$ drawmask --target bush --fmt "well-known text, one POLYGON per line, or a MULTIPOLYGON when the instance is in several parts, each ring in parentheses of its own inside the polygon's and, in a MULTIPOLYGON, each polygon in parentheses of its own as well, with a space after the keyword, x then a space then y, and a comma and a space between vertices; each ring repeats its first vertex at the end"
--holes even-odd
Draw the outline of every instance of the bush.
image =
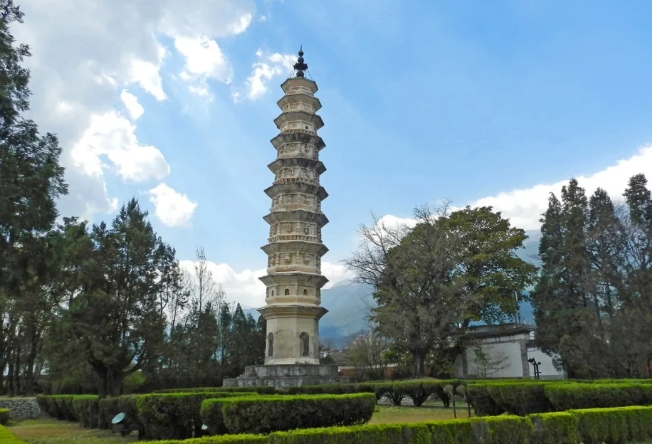
POLYGON ((564 411, 572 409, 603 408, 650 405, 652 401, 652 385, 625 383, 627 384, 592 384, 565 383, 561 384, 550 384, 545 386, 544 391, 546 397, 551 403, 555 411, 564 411))
POLYGON ((552 413, 533 414, 529 416, 533 424, 533 432, 530 438, 530 444, 580 444, 578 429, 578 420, 576 416, 567 412, 554 412, 552 413))
POLYGON ((470 384, 466 386, 467 396, 473 407, 476 416, 496 416, 501 414, 505 411, 494 399, 488 392, 488 385, 484 384, 470 384))
POLYGON ((51 417, 62 420, 77 421, 77 417, 74 411, 72 403, 74 396, 72 395, 52 395, 48 396, 37 396, 37 402, 42 409, 51 417))
POLYGON ((543 383, 534 382, 530 383, 502 383, 487 385, 487 391, 489 395, 501 408, 511 414, 522 416, 534 413, 544 413, 552 411, 552 405, 545 395, 544 390, 545 386, 543 383))
POLYGON ((211 387, 189 388, 182 388, 159 390, 154 391, 153 393, 195 393, 212 392, 227 393, 234 392, 238 393, 243 392, 249 392, 261 394, 275 394, 276 392, 275 387, 265 386, 260 387, 211 387))
POLYGON ((127 421, 131 428, 138 431, 138 436, 140 440, 145 436, 143 424, 140 420, 137 404, 137 395, 123 395, 125 396, 112 397, 101 399, 98 403, 98 427, 104 429, 111 429, 112 425, 111 421, 117 414, 121 412, 125 413, 127 421))
POLYGON ((206 391, 199 393, 162 393, 137 396, 137 402, 138 416, 144 430, 144 436, 149 439, 186 439, 202 435, 201 403, 206 399, 235 397, 239 398, 258 397, 257 393, 222 393, 206 391))
POLYGON ((25 441, 18 438, 7 428, 1 425, 0 426, 0 444, 26 444, 25 441))
POLYGON ((373 414, 376 404, 376 396, 366 393, 343 395, 306 395, 223 399, 222 414, 226 428, 231 433, 265 433, 303 428, 309 428, 359 424, 367 422, 373 414))
POLYGON ((75 415, 82 426, 88 428, 98 428, 99 422, 99 409, 98 405, 99 397, 95 395, 81 395, 79 396, 74 396, 72 400, 72 405, 75 415))
POLYGON ((10 417, 10 410, 6 408, 0 408, 0 425, 7 425, 9 421, 10 417))
POLYGON ((578 419, 578 430, 581 441, 585 444, 600 444, 604 442, 611 443, 641 442, 652 438, 652 407, 625 407, 623 408, 589 409, 568 411, 578 419))

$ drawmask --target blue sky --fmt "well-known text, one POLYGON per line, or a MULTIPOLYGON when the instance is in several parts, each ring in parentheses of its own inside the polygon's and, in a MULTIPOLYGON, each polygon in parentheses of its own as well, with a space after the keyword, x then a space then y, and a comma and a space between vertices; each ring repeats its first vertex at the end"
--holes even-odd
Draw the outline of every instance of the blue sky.
MULTIPOLYGON (((320 157, 328 169, 321 179, 330 196, 322 206, 331 223, 323 229, 324 242, 331 250, 325 258, 333 279, 346 277, 342 268, 335 265, 356 247, 358 226, 371 222, 371 214, 409 218, 413 207, 447 198, 458 206, 480 203, 495 205, 521 227, 536 231, 538 215, 545 209, 545 197, 575 175, 591 190, 602 185, 616 197, 633 173, 652 173, 652 144, 651 29, 652 4, 648 1, 613 2, 609 1, 501 1, 333 0, 217 1, 191 0, 192 17, 165 20, 166 1, 156 11, 138 10, 143 22, 142 46, 114 50, 155 64, 164 100, 143 76, 119 74, 124 57, 103 63, 91 47, 70 49, 74 61, 94 60, 105 74, 115 80, 105 103, 83 104, 92 115, 112 112, 123 122, 130 121, 138 146, 151 146, 160 152, 170 169, 129 181, 115 171, 120 161, 123 168, 137 151, 114 163, 106 153, 92 157, 102 159, 106 198, 117 199, 119 206, 135 194, 149 211, 158 233, 177 249, 179 259, 192 260, 196 245, 204 246, 227 290, 250 306, 262 300, 254 277, 265 267, 266 257, 258 248, 266 243, 268 227, 262 219, 271 203, 263 191, 274 179, 267 167, 276 154, 269 141, 277 132, 273 120, 279 113, 280 84, 290 73, 286 64, 302 43, 311 76, 318 83, 325 127, 319 132, 327 144, 320 157), (167 226, 159 217, 147 191, 162 183, 195 204, 185 226, 167 226), (180 49, 183 38, 207 41, 224 56, 209 74, 190 66, 199 59, 180 49), (134 120, 119 97, 122 90, 136 97, 144 113, 134 120), (276 73, 260 78, 267 90, 249 98, 256 68, 276 73), (211 15, 243 25, 231 33, 225 20, 211 29, 211 15), (167 55, 157 62, 152 45, 165 48, 167 55)), ((63 38, 70 31, 63 26, 21 34, 33 46, 34 81, 46 83, 46 73, 57 72, 62 82, 76 82, 39 51, 48 32, 63 38)), ((67 121, 44 117, 48 131, 70 134, 61 141, 79 150, 71 154, 70 169, 80 169, 86 127, 66 130, 67 121)), ((82 211, 95 221, 113 217, 112 209, 89 211, 89 198, 80 194, 65 200, 62 211, 82 211), (86 207, 75 205, 74 199, 86 201, 86 207)), ((31 31, 38 25, 29 19, 46 13, 37 0, 26 0, 26 30, 31 31)), ((88 39, 90 45, 117 39, 106 22, 106 32, 88 39)), ((73 90, 62 88, 55 102, 42 101, 44 110, 67 100, 73 90)), ((106 0, 87 0, 106 5, 106 0)), ((85 96, 74 95, 81 104, 85 96)))

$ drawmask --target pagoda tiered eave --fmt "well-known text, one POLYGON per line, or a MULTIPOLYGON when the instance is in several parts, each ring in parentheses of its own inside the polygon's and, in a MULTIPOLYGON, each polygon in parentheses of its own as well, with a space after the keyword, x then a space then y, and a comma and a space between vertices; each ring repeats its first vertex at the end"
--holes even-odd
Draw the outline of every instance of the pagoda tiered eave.
POLYGON ((281 85, 281 87, 286 95, 299 94, 303 94, 307 93, 311 95, 315 94, 318 90, 317 84, 312 80, 305 78, 292 77, 285 80, 281 85))
POLYGON ((322 119, 319 115, 305 111, 290 111, 288 112, 284 112, 277 117, 274 121, 278 129, 282 129, 283 125, 292 122, 292 123, 303 122, 309 123, 313 125, 315 130, 321 129, 324 125, 324 123, 322 119))
POLYGON ((291 178, 292 181, 275 183, 263 191, 272 199, 282 193, 304 193, 314 195, 322 201, 328 197, 328 194, 322 186, 316 184, 315 181, 308 182, 297 178, 291 178))
POLYGON ((312 211, 298 210, 281 210, 272 212, 271 212, 262 218, 270 225, 277 222, 314 222, 321 228, 329 222, 328 218, 321 212, 317 213, 312 211))
POLYGON ((294 103, 301 102, 308 103, 311 107, 314 113, 315 112, 319 111, 322 107, 320 100, 316 97, 312 96, 302 96, 302 97, 297 94, 293 94, 289 95, 286 95, 279 99, 277 104, 282 111, 285 107, 290 105, 294 103))
POLYGON ((329 251, 325 245, 318 243, 302 241, 288 241, 284 242, 280 242, 268 243, 260 248, 268 255, 279 253, 293 252, 300 251, 301 253, 312 254, 321 257, 329 251))
POLYGON ((326 168, 322 162, 313 158, 305 157, 290 157, 286 158, 278 158, 269 164, 268 163, 268 167, 275 175, 279 169, 286 167, 301 167, 314 169, 316 173, 320 175, 326 171, 326 168))
POLYGON ((301 129, 297 129, 293 130, 288 130, 279 134, 270 141, 276 149, 284 145, 292 143, 304 143, 314 145, 317 150, 322 150, 326 146, 322 138, 314 133, 314 132, 301 129))

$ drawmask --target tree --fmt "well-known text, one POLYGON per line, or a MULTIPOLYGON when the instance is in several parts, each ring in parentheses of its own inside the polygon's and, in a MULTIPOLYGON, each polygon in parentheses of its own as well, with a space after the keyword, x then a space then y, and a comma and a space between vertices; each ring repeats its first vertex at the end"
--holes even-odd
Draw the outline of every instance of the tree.
POLYGON ((492 376, 501 371, 509 367, 508 357, 504 353, 495 351, 495 346, 478 344, 472 347, 473 355, 473 364, 478 377, 485 379, 492 376))
MULTIPOLYGON (((13 22, 23 23, 23 14, 11 0, 0 0, 0 53, 2 57, 0 69, 0 312, 2 319, 0 326, 0 370, 10 369, 14 392, 21 390, 18 375, 19 368, 24 367, 22 344, 28 343, 30 348, 25 355, 29 361, 35 361, 40 345, 42 319, 37 320, 27 307, 34 303, 40 307, 44 306, 38 298, 45 295, 41 290, 50 278, 51 258, 48 253, 46 234, 53 226, 58 213, 55 204, 56 199, 68 191, 63 178, 64 170, 59 164, 60 149, 57 138, 50 133, 40 136, 36 123, 22 116, 29 108, 29 71, 21 66, 24 58, 30 56, 29 48, 25 45, 16 45, 8 27, 13 22)), ((34 370, 33 362, 27 365, 30 372, 34 370)), ((35 375, 29 375, 27 379, 32 380, 35 375)))
POLYGON ((373 285, 378 306, 374 309, 372 318, 378 325, 379 331, 394 342, 394 346, 407 352, 413 357, 415 377, 423 376, 426 358, 435 350, 452 364, 467 343, 467 329, 471 321, 483 319, 489 322, 498 322, 517 310, 513 293, 520 292, 533 281, 537 268, 517 257, 516 252, 527 237, 523 230, 512 228, 508 220, 504 219, 490 207, 468 208, 450 213, 445 205, 437 209, 419 208, 415 210, 416 225, 412 228, 405 226, 391 228, 376 219, 373 227, 361 227, 363 241, 359 249, 346 263, 348 268, 356 273, 356 281, 373 285))
POLYGON ((390 345, 390 341, 381 334, 376 327, 372 324, 367 332, 363 332, 356 338, 352 341, 348 348, 347 359, 350 364, 355 366, 358 379, 363 380, 380 380, 385 379, 387 374, 388 360, 387 351, 390 345))
POLYGON ((120 385, 123 378, 139 370, 159 356, 163 339, 165 320, 161 313, 159 301, 166 279, 163 272, 173 269, 174 251, 157 236, 146 218, 148 213, 141 210, 136 200, 132 199, 121 209, 110 227, 103 223, 94 226, 88 235, 93 245, 93 252, 81 265, 84 275, 78 294, 73 297, 62 318, 68 334, 66 338, 76 343, 81 355, 90 365, 100 381, 99 396, 115 395, 120 392, 120 385))

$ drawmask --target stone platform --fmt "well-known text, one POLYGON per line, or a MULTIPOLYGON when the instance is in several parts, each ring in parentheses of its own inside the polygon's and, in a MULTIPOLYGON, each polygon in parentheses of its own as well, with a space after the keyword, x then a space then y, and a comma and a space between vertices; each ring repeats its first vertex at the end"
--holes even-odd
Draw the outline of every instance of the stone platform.
POLYGON ((277 389, 310 385, 315 385, 330 384, 338 382, 338 365, 290 364, 286 365, 269 365, 247 366, 243 375, 236 378, 225 379, 223 382, 223 387, 250 387, 271 386, 277 389))

